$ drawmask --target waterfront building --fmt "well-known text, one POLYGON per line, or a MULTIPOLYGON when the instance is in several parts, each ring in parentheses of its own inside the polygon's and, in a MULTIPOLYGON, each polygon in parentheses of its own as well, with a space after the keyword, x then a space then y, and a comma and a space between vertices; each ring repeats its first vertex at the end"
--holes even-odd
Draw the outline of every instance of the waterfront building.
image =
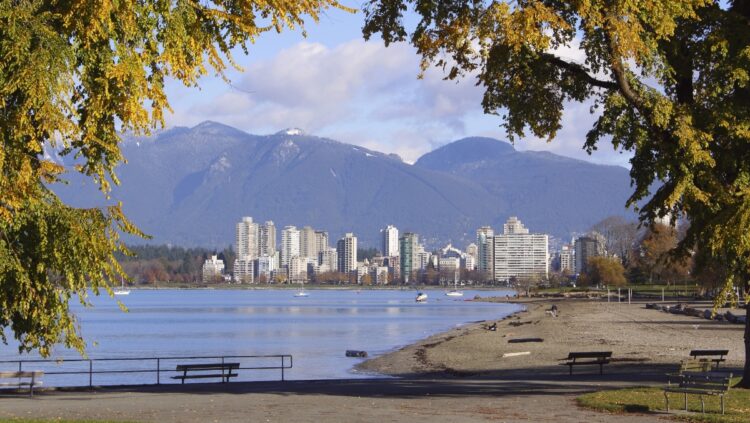
POLYGON ((327 248, 319 253, 318 263, 322 266, 326 266, 329 270, 328 271, 338 271, 338 259, 337 250, 333 248, 327 248))
POLYGON ((357 270, 357 237, 352 233, 346 233, 345 236, 338 241, 336 250, 338 255, 338 271, 342 273, 350 273, 357 270))
POLYGON ((370 266, 370 273, 372 280, 373 284, 382 285, 388 284, 388 280, 389 268, 386 266, 370 266))
POLYGON ((547 279, 549 272, 548 234, 529 234, 529 230, 515 217, 511 217, 504 226, 503 234, 499 234, 492 237, 493 279, 497 281, 508 281, 512 279, 547 279))
POLYGON ((470 271, 472 271, 476 269, 476 259, 473 255, 466 254, 462 260, 462 267, 470 271))
POLYGON ((493 271, 492 267, 493 265, 493 259, 492 255, 493 251, 493 243, 492 239, 494 235, 494 230, 488 226, 482 226, 477 231, 477 269, 485 274, 492 275, 493 271))
POLYGON ((461 261, 460 257, 440 257, 438 263, 438 268, 441 273, 448 272, 454 272, 461 267, 461 261))
POLYGON ((419 269, 419 264, 417 255, 418 245, 418 234, 408 232, 403 234, 399 239, 400 265, 400 271, 405 283, 414 278, 414 272, 419 269))
POLYGON ((236 226, 236 245, 237 257, 243 259, 248 257, 253 258, 257 257, 258 253, 258 224, 253 221, 252 217, 243 217, 241 221, 236 226))
POLYGON ((210 258, 206 259, 202 267, 202 279, 204 283, 214 282, 220 278, 222 278, 222 274, 224 270, 225 265, 223 260, 218 259, 216 255, 212 255, 210 258))
POLYGON ((320 253, 329 249, 329 243, 328 232, 324 231, 315 231, 315 243, 314 258, 319 259, 320 253))
POLYGON ((295 226, 289 225, 282 230, 281 239, 281 266, 284 267, 289 266, 290 258, 300 255, 299 246, 300 248, 300 231, 295 226))
POLYGON ((304 226, 300 231, 300 256, 306 258, 308 257, 317 259, 315 231, 312 227, 308 226, 304 226))
POLYGON ((384 256, 399 256, 399 232, 397 228, 393 225, 389 225, 384 229, 382 231, 382 251, 384 256))
POLYGON ((254 270, 255 260, 245 255, 245 258, 237 258, 234 263, 233 268, 233 272, 234 280, 239 283, 254 283, 254 270))
POLYGON ((258 247, 258 256, 273 256, 276 252, 277 245, 276 242, 276 228, 273 221, 270 220, 259 226, 258 247))
POLYGON ((466 248, 466 254, 472 256, 476 259, 478 256, 478 248, 476 244, 472 243, 470 243, 466 248))
POLYGON ((307 258, 296 255, 291 257, 290 256, 288 267, 288 280, 292 283, 299 283, 303 282, 307 280, 308 272, 308 262, 309 262, 307 258))
POLYGON ((605 255, 604 249, 604 245, 597 236, 584 236, 578 238, 575 242, 575 273, 578 274, 586 273, 588 265, 588 260, 592 257, 605 255))
POLYGON ((575 273, 575 252, 574 247, 568 244, 564 244, 561 248, 560 255, 560 272, 575 273))
POLYGON ((266 255, 260 256, 256 261, 255 271, 255 275, 259 278, 264 275, 267 282, 271 280, 273 272, 278 271, 278 255, 276 252, 273 256, 266 255))

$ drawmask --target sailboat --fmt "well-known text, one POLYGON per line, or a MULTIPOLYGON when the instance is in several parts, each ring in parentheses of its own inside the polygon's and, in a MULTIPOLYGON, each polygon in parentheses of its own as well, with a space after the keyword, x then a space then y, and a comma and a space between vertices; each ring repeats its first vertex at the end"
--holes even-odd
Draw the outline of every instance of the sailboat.
POLYGON ((114 290, 114 295, 120 296, 129 295, 130 291, 130 290, 125 287, 124 280, 121 275, 121 287, 114 290))
POLYGON ((294 297, 306 297, 310 295, 308 293, 304 291, 304 280, 302 280, 302 287, 299 291, 294 294, 294 297))
POLYGON ((445 293, 446 296, 455 297, 461 297, 463 296, 463 292, 458 290, 457 287, 457 275, 458 271, 454 272, 454 286, 453 290, 451 290, 445 293))

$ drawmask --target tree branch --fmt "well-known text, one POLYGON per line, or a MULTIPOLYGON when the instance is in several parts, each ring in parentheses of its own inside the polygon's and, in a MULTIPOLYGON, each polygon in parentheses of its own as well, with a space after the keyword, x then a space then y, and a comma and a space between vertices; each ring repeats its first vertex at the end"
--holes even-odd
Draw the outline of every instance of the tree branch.
POLYGON ((613 81, 607 81, 598 79, 588 73, 584 67, 576 63, 568 62, 550 53, 542 53, 542 57, 549 63, 557 67, 572 73, 580 77, 585 81, 594 86, 609 90, 617 90, 619 87, 617 83, 613 81))

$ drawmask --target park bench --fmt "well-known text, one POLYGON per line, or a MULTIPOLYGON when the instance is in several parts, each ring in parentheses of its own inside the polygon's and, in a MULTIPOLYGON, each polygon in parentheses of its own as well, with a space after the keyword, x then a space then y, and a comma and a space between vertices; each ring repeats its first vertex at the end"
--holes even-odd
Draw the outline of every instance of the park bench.
POLYGON ((570 352, 567 358, 561 359, 561 361, 565 360, 567 362, 559 364, 569 366, 570 370, 570 375, 572 375, 573 366, 582 365, 599 365, 600 369, 600 374, 603 374, 603 365, 609 363, 612 355, 611 351, 606 352, 570 352))
POLYGON ((668 385, 664 388, 664 392, 667 412, 669 412, 669 393, 684 393, 684 399, 685 411, 688 411, 687 394, 699 395, 701 403, 701 412, 705 413, 705 407, 704 396, 708 395, 715 396, 719 396, 721 401, 721 413, 724 414, 724 396, 730 388, 731 374, 718 374, 717 373, 688 373, 668 375, 669 379, 668 385))
POLYGON ((185 384, 185 379, 204 378, 221 378, 222 382, 229 382, 229 378, 238 376, 238 374, 234 372, 239 368, 239 363, 201 363, 197 364, 184 364, 176 366, 176 372, 182 372, 182 375, 173 376, 172 379, 181 379, 182 383, 185 384), (193 374, 188 374, 189 372, 193 372, 193 374))
POLYGON ((0 380, 12 380, 5 382, 0 382, 0 386, 12 386, 18 388, 29 386, 29 395, 33 396, 34 387, 42 384, 41 379, 43 375, 43 371, 0 371, 0 380))
POLYGON ((729 350, 693 350, 690 352, 690 356, 695 359, 702 360, 706 360, 715 363, 715 368, 718 369, 721 362, 726 361, 725 356, 728 355, 729 350))

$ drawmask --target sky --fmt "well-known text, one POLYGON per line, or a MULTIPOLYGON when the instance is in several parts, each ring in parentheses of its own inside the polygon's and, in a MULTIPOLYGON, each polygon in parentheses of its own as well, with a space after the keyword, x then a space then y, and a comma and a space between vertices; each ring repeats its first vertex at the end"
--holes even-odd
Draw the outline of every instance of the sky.
MULTIPOLYGON (((430 69, 422 80, 418 79, 419 59, 415 49, 407 44, 395 44, 386 48, 378 38, 365 42, 361 34, 364 17, 361 12, 353 14, 337 10, 328 10, 317 24, 311 20, 306 24, 307 38, 300 32, 266 33, 250 46, 248 56, 239 51, 233 56, 244 71, 229 70, 230 84, 213 75, 200 79, 198 88, 188 88, 175 81, 168 82, 167 91, 174 113, 165 117, 167 127, 196 125, 207 120, 223 123, 253 134, 262 135, 293 127, 302 129, 307 133, 361 146, 381 152, 398 154, 406 162, 413 163, 422 155, 450 142, 469 136, 484 136, 507 140, 500 116, 484 115, 481 105, 482 91, 471 77, 457 82, 443 80, 442 70, 430 69)), ((569 103, 565 107, 562 129, 552 142, 530 136, 515 141, 517 150, 542 150, 595 163, 628 166, 629 155, 614 151, 611 145, 603 145, 591 156, 582 149, 586 133, 596 118, 589 113, 590 104, 569 103)), ((581 53, 573 46, 558 53, 571 60, 582 61, 581 53)))

